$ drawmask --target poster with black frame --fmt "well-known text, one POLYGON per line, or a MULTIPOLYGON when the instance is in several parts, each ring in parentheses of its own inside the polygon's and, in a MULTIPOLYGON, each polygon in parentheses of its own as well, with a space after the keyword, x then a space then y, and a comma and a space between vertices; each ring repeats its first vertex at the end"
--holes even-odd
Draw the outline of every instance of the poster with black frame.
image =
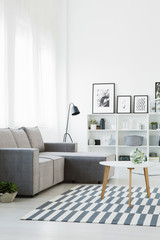
POLYGON ((118 96, 117 97, 117 113, 122 113, 126 114, 127 113, 131 113, 131 96, 129 95, 120 95, 118 96))
POLYGON ((92 113, 101 113, 106 114, 111 113, 115 113, 115 83, 94 83, 92 87, 92 113))
POLYGON ((148 95, 135 95, 134 97, 133 112, 136 113, 148 113, 148 95))
POLYGON ((160 82, 155 82, 155 99, 160 99, 160 82))

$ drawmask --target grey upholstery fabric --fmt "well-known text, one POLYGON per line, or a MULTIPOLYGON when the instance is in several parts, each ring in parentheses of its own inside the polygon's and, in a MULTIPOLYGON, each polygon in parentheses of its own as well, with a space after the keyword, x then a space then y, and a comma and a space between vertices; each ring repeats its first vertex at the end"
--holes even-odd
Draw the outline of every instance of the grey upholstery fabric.
MULTIPOLYGON (((24 136, 26 136, 22 129, 20 130, 12 130, 12 132, 8 129, 0 129, 0 181, 10 181, 15 183, 19 187, 18 195, 32 196, 45 189, 63 181, 67 182, 98 183, 102 182, 104 173, 104 167, 99 164, 99 161, 108 160, 115 160, 115 155, 111 157, 104 154, 94 153, 81 153, 77 152, 77 144, 73 143, 46 143, 45 146, 47 152, 44 151, 44 145, 41 134, 38 128, 24 128, 30 143, 30 146, 29 144, 24 136), (43 152, 39 153, 39 150, 43 152)), ((111 168, 110 172, 110 176, 114 174, 114 169, 111 168)))
MULTIPOLYGON (((10 181, 16 183, 19 189, 18 195, 29 196, 33 196, 43 190, 60 182, 64 181, 64 158, 57 156, 47 157, 45 160, 44 157, 39 159, 39 150, 32 148, 4 148, 5 146, 0 149, 0 181, 10 181)), ((9 129, 7 129, 6 133, 10 132, 10 136, 14 139, 9 129)), ((62 146, 66 144, 67 143, 63 143, 62 146)), ((74 148, 73 144, 71 148, 74 148)), ((67 148, 69 149, 68 143, 67 148)))
POLYGON ((22 129, 10 129, 12 134, 14 138, 18 148, 31 148, 31 146, 27 136, 24 130, 22 129))
POLYGON ((0 149, 0 181, 9 181, 13 182, 17 185, 19 189, 18 191, 18 195, 21 195, 32 196, 39 192, 39 153, 38 149, 25 149, 3 148, 5 149, 0 149))
POLYGON ((32 148, 38 148, 40 152, 43 152, 45 148, 44 147, 44 143, 42 137, 42 136, 38 127, 31 128, 27 128, 26 127, 22 128, 24 129, 28 137, 30 144, 32 148))
POLYGON ((78 148, 78 147, 77 143, 44 143, 45 145, 45 152, 77 152, 78 148))
POLYGON ((0 129, 0 148, 17 148, 16 142, 15 141, 10 130, 11 129, 0 129))
POLYGON ((53 171, 54 169, 53 181, 54 185, 64 181, 64 169, 65 161, 63 157, 59 157, 59 158, 56 157, 53 161, 53 171))
MULTIPOLYGON (((94 183, 102 183, 103 181, 104 171, 104 167, 98 163, 101 161, 107 161, 105 160, 111 161, 115 161, 115 155, 106 156, 106 154, 92 153, 86 152, 82 153, 78 152, 77 153, 57 152, 42 152, 44 153, 40 153, 40 157, 46 157, 61 156, 65 158, 64 179, 65 182, 94 183)), ((113 176, 114 174, 114 168, 111 168, 110 171, 109 177, 113 176)))
POLYGON ((51 159, 45 158, 39 158, 39 164, 40 180, 40 186, 39 191, 41 191, 50 187, 53 185, 53 161, 51 159))
POLYGON ((43 161, 47 161, 47 159, 52 160, 53 162, 53 182, 54 186, 56 184, 64 181, 64 161, 65 161, 63 157, 60 157, 51 155, 51 154, 45 157, 42 153, 40 156, 40 161, 45 160, 43 161))

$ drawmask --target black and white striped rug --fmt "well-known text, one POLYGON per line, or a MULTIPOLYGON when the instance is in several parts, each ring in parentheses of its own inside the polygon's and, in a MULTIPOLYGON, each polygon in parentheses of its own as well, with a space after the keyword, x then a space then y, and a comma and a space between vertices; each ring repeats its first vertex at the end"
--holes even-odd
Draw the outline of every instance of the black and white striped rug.
POLYGON ((39 207, 30 212, 20 219, 25 220, 50 221, 63 222, 97 223, 106 224, 136 225, 139 226, 160 226, 160 188, 151 188, 151 195, 150 200, 147 196, 146 189, 141 187, 132 187, 132 194, 131 209, 128 205, 129 191, 128 187, 112 186, 107 186, 104 199, 101 199, 101 195, 102 185, 78 185, 64 193, 45 203, 39 207))

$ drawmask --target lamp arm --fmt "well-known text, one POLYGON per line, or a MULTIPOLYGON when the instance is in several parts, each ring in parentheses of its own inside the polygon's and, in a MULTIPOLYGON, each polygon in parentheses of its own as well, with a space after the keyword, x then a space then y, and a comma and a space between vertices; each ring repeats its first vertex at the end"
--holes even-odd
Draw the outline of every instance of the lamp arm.
POLYGON ((66 141, 68 135, 71 141, 72 143, 73 141, 73 140, 70 134, 69 133, 65 133, 63 138, 63 142, 67 142, 66 141))
MULTIPOLYGON (((72 103, 69 104, 68 113, 67 119, 66 130, 64 136, 64 137, 63 141, 66 142, 67 135, 71 136, 66 132, 68 132, 68 128, 69 120, 70 109, 71 105, 75 105, 72 103)), ((70 136, 70 138, 71 138, 71 137, 70 136)))

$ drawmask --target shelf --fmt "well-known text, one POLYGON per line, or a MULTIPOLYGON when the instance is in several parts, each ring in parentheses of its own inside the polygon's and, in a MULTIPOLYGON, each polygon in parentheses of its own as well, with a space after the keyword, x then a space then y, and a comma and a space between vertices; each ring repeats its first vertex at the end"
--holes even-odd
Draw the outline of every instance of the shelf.
POLYGON ((88 147, 91 147, 98 148, 102 147, 105 148, 103 147, 108 148, 114 147, 115 148, 117 146, 113 145, 88 145, 88 147))
POLYGON ((160 129, 152 130, 154 129, 149 129, 150 132, 159 132, 160 130, 160 129))
POLYGON ((132 146, 122 145, 117 146, 120 148, 146 148, 147 146, 146 145, 142 146, 132 146))
POLYGON ((117 114, 115 113, 108 113, 110 114, 106 113, 107 114, 103 113, 90 113, 92 114, 88 114, 88 117, 96 116, 97 117, 102 116, 100 117, 105 116, 106 117, 110 116, 114 117, 112 116, 116 117, 117 114))
POLYGON ((160 113, 156 112, 152 112, 154 113, 149 113, 149 115, 156 115, 154 116, 159 115, 160 115, 160 113))
POLYGON ((159 145, 155 146, 154 144, 154 146, 150 145, 149 148, 155 148, 160 147, 159 145))
POLYGON ((133 117, 134 116, 138 118, 142 116, 146 116, 148 114, 144 113, 137 113, 139 114, 135 113, 129 113, 127 114, 117 114, 119 118, 122 117, 122 118, 126 116, 127 116, 131 117, 129 116, 133 117))
POLYGON ((160 123, 160 113, 150 113, 134 114, 136 113, 121 114, 115 113, 117 114, 89 114, 88 117, 87 127, 89 128, 89 121, 95 118, 99 125, 101 118, 103 118, 106 120, 105 125, 105 129, 98 129, 94 130, 88 129, 87 134, 88 134, 87 138, 89 142, 90 139, 98 139, 102 145, 88 145, 88 151, 93 152, 101 152, 112 153, 116 155, 116 161, 119 155, 128 155, 133 150, 137 148, 141 150, 149 159, 149 152, 156 152, 160 158, 160 146, 156 146, 159 142, 160 138, 160 129, 151 129, 151 122, 156 122, 160 123), (139 146, 131 146, 125 145, 126 141, 125 142, 125 137, 129 135, 134 135, 143 136, 143 145, 139 146), (113 137, 114 142, 110 142, 115 145, 107 145, 110 141, 106 141, 113 137), (128 125, 123 125, 124 121, 128 121, 128 125), (152 146, 151 144, 157 144, 152 146))
POLYGON ((89 132, 108 132, 115 131, 115 129, 102 129, 92 130, 88 129, 89 132))
POLYGON ((118 131, 126 132, 130 131, 131 132, 138 132, 136 131, 140 132, 138 131, 143 132, 144 131, 145 132, 148 130, 146 129, 119 129, 118 131))

